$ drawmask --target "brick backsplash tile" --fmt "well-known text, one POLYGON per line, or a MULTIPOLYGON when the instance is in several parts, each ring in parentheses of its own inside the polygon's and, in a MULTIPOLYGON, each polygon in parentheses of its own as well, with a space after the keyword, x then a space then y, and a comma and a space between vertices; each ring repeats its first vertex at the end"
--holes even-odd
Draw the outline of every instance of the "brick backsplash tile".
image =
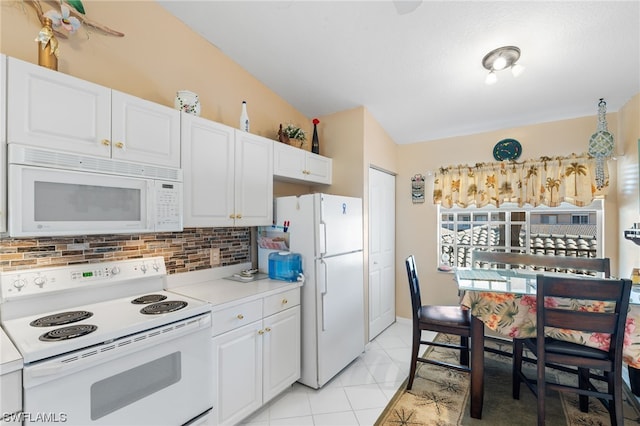
POLYGON ((213 248, 220 248, 220 267, 252 261, 250 255, 250 228, 185 228, 183 232, 172 232, 144 234, 75 236, 54 238, 50 237, 27 239, 0 238, 0 271, 56 266, 157 256, 164 256, 168 274, 185 272, 211 268, 209 250, 213 248))

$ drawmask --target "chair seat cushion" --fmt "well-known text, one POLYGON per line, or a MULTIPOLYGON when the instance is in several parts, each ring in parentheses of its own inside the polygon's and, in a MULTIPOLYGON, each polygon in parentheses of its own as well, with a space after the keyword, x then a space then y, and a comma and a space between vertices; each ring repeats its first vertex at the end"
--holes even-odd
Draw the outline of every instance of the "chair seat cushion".
POLYGON ((458 306, 425 305, 421 307, 419 314, 420 322, 426 322, 434 324, 457 326, 470 326, 470 320, 469 311, 458 306))
MULTIPOLYGON (((545 340, 545 345, 547 353, 554 353, 564 355, 584 357, 599 360, 608 360, 608 352, 595 348, 583 345, 565 341, 563 341, 547 337, 545 340)), ((525 346, 526 346, 536 354, 537 339, 533 338, 528 339, 524 339, 525 346)))

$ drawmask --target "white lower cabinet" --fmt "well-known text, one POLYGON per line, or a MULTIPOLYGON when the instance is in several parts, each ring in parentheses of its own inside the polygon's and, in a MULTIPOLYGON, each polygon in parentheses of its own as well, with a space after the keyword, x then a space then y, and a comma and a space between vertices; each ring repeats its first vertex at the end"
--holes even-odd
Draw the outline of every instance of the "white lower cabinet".
POLYGON ((296 288, 260 299, 247 302, 213 313, 214 335, 212 340, 213 350, 214 382, 214 424, 223 425, 236 425, 300 378, 301 325, 300 300, 300 289, 296 288))

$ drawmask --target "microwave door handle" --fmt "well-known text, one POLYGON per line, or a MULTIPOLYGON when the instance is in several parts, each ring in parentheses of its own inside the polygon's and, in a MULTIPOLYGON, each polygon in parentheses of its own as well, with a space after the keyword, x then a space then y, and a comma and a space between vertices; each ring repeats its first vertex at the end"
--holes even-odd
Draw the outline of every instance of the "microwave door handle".
POLYGON ((147 183, 147 199, 152 201, 147 204, 147 224, 146 228, 150 231, 154 231, 156 227, 155 219, 156 213, 154 210, 156 203, 156 197, 157 193, 155 183, 155 181, 149 180, 147 183))

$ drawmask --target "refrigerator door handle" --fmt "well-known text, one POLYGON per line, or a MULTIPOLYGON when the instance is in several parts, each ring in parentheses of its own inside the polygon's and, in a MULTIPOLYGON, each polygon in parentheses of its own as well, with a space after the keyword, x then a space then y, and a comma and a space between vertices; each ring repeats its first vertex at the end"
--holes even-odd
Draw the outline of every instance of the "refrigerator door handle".
POLYGON ((320 259, 321 266, 318 271, 319 273, 319 283, 322 288, 320 292, 321 299, 320 302, 321 317, 322 331, 326 331, 325 323, 324 300, 324 298, 327 293, 327 263, 320 259))
POLYGON ((326 227, 325 223, 321 222, 318 225, 319 250, 320 255, 326 254, 326 227))

